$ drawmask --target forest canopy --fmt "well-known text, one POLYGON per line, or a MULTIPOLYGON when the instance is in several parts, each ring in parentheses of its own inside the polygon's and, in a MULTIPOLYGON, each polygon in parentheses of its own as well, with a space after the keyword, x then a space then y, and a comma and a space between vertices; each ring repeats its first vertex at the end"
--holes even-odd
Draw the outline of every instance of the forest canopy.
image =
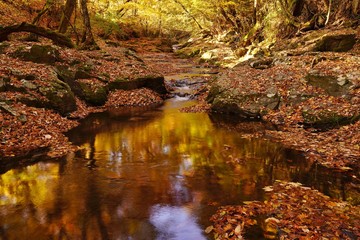
MULTIPOLYGON (((322 28, 328 25, 350 25, 358 24, 360 11, 359 0, 323 0, 319 1, 313 0, 234 0, 230 1, 222 0, 33 0, 27 1, 23 0, 13 1, 6 0, 6 4, 11 4, 16 8, 27 9, 33 20, 32 23, 40 26, 49 28, 76 38, 77 44, 93 44, 92 30, 95 35, 104 39, 118 40, 142 36, 179 38, 198 34, 209 35, 214 39, 232 43, 236 42, 237 47, 243 47, 255 42, 261 42, 265 40, 268 45, 274 42, 277 38, 291 37, 304 31, 322 28)), ((19 24, 8 19, 7 23, 19 24)))

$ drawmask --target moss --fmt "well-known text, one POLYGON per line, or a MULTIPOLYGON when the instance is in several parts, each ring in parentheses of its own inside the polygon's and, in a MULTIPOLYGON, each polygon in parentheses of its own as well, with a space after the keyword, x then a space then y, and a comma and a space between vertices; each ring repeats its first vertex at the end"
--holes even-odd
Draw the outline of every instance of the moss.
POLYGON ((6 90, 7 85, 10 83, 10 79, 11 78, 7 77, 0 76, 0 92, 6 91, 7 89, 6 90))
POLYGON ((75 97, 69 86, 65 83, 59 80, 57 81, 52 81, 50 82, 51 86, 49 87, 41 87, 39 88, 39 92, 47 98, 48 102, 46 104, 44 101, 44 105, 49 108, 53 109, 59 112, 60 114, 65 115, 68 113, 76 110, 76 104, 75 97))
POLYGON ((341 34, 337 35, 333 35, 325 36, 316 44, 315 50, 323 52, 328 51, 340 52, 344 52, 348 51, 353 48, 356 42, 356 38, 355 34, 341 34))
POLYGON ((79 81, 78 83, 80 87, 82 92, 81 95, 84 100, 89 103, 93 105, 101 105, 105 104, 106 100, 107 100, 108 90, 106 86, 100 85, 95 85, 95 86, 90 83, 84 82, 79 81))
POLYGON ((59 51, 55 48, 49 45, 33 45, 30 49, 30 51, 28 50, 24 47, 20 47, 10 55, 14 57, 22 59, 26 61, 29 61, 37 63, 43 63, 53 65, 56 61, 60 61, 60 55, 59 51))
POLYGON ((0 54, 6 53, 5 52, 5 51, 10 45, 10 43, 6 42, 1 42, 0 45, 0 54))
POLYGON ((332 111, 325 110, 318 113, 314 113, 307 111, 303 111, 302 114, 304 120, 304 124, 307 126, 313 127, 321 129, 325 129, 330 128, 337 127, 348 124, 353 123, 359 120, 360 119, 360 115, 358 114, 348 117, 350 116, 344 116, 332 111))
POLYGON ((338 81, 338 77, 325 75, 321 75, 313 74, 309 73, 305 78, 308 83, 314 86, 324 89, 329 95, 334 96, 339 96, 346 95, 348 92, 351 85, 347 79, 344 80, 344 84, 340 85, 338 81))

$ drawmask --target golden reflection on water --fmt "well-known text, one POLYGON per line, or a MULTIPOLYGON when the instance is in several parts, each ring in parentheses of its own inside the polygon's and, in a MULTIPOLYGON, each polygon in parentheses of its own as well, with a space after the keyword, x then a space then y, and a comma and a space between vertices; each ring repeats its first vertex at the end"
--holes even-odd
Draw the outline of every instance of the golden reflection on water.
POLYGON ((238 204, 243 201, 262 199, 262 187, 270 184, 276 179, 292 180, 307 173, 309 167, 302 161, 293 163, 281 146, 264 140, 242 138, 242 134, 215 127, 207 114, 180 113, 177 107, 183 107, 192 102, 168 101, 162 109, 143 111, 114 111, 89 117, 80 127, 69 134, 72 141, 84 149, 76 156, 69 156, 58 163, 40 163, 30 166, 12 170, 0 175, 0 239, 130 239, 205 239, 204 229, 208 224, 208 218, 216 209, 208 205, 225 204, 238 204), (237 165, 229 165, 227 161, 236 161, 237 165))
POLYGON ((36 205, 44 205, 48 202, 52 202, 51 196, 48 195, 48 192, 54 189, 53 183, 56 183, 58 179, 58 164, 42 164, 29 166, 21 170, 17 169, 10 170, 4 174, 0 175, 0 197, 0 206, 12 204, 14 205, 27 203, 30 202, 36 205))

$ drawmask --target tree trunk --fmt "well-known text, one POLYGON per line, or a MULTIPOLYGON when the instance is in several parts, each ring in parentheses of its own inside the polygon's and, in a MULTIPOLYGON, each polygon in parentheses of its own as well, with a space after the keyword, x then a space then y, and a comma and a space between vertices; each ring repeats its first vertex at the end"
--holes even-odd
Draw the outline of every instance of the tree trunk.
POLYGON ((98 45, 97 45, 95 41, 92 33, 90 19, 87 6, 87 0, 80 0, 80 3, 83 20, 84 26, 84 31, 81 42, 82 42, 81 50, 82 49, 86 49, 93 50, 100 49, 98 45))
MULTIPOLYGON (((46 14, 54 3, 53 0, 46 0, 45 4, 42 9, 33 20, 32 23, 34 25, 38 25, 39 22, 42 16, 46 14)), ((34 34, 35 33, 30 33, 28 37, 25 38, 26 41, 38 41, 38 35, 34 34)))
POLYGON ((237 28, 237 24, 229 17, 225 10, 222 6, 219 7, 221 15, 225 18, 226 22, 230 23, 234 28, 237 28))
POLYGON ((24 22, 20 24, 4 27, 0 27, 0 42, 8 40, 8 35, 15 32, 28 32, 36 34, 49 39, 53 40, 55 44, 68 47, 73 49, 74 46, 72 42, 69 38, 64 35, 32 24, 29 24, 24 22))
MULTIPOLYGON (((120 8, 117 12, 116 12, 119 17, 120 14, 120 18, 124 16, 123 15, 126 13, 127 9, 126 11, 125 7, 120 8)), ((128 3, 132 1, 133 0, 126 0, 124 4, 123 3, 124 6, 128 3)))
POLYGON ((257 0, 254 0, 253 11, 253 18, 254 26, 257 22, 257 17, 256 19, 257 13, 257 4, 258 6, 257 0))
POLYGON ((62 16, 60 21, 60 25, 58 30, 60 33, 64 33, 66 32, 69 25, 71 16, 74 11, 76 4, 76 0, 67 0, 64 8, 62 16))
POLYGON ((173 1, 178 4, 182 7, 182 8, 195 22, 199 28, 200 29, 202 30, 203 29, 199 22, 197 20, 186 8, 180 1, 176 0, 173 1))
POLYGON ((325 23, 325 27, 328 23, 330 18, 331 9, 332 5, 332 0, 329 0, 328 9, 327 15, 325 23))
POLYGON ((296 17, 300 16, 302 13, 303 7, 304 9, 305 0, 296 0, 295 4, 294 2, 293 12, 293 16, 296 17))
POLYGON ((359 2, 359 0, 353 0, 352 5, 352 14, 356 16, 358 12, 359 2))

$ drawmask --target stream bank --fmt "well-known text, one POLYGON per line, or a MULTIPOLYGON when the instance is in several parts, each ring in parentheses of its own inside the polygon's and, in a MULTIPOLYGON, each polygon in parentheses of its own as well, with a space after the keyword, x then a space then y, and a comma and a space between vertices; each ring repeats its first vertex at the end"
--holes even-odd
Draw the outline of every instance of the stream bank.
POLYGON ((78 124, 77 120, 85 117, 91 112, 104 111, 108 108, 124 105, 149 105, 162 103, 167 92, 163 76, 147 67, 142 60, 131 50, 119 47, 103 46, 102 51, 81 51, 53 46, 46 42, 40 43, 13 41, 0 43, 0 119, 1 127, 0 154, 2 165, 11 165, 20 159, 27 159, 31 162, 44 158, 54 158, 63 156, 75 149, 63 134, 78 124), (127 94, 127 90, 134 90, 131 94, 127 94))
POLYGON ((210 112, 216 112, 233 115, 245 120, 261 120, 276 126, 276 131, 267 131, 265 135, 290 147, 302 151, 309 161, 318 163, 328 167, 344 171, 351 169, 359 178, 360 144, 359 126, 360 112, 360 71, 360 42, 360 27, 354 28, 325 29, 304 33, 300 36, 278 42, 270 48, 263 49, 260 45, 250 46, 246 55, 242 57, 236 57, 229 46, 221 45, 212 47, 207 38, 199 38, 195 41, 183 44, 178 54, 194 57, 193 53, 197 48, 195 56, 202 62, 231 65, 230 69, 223 71, 216 80, 211 82, 205 102, 210 105, 210 112), (220 51, 221 47, 228 50, 220 51))
MULTIPOLYGON (((300 150, 305 156, 308 162, 328 168, 350 177, 359 190, 360 154, 360 94, 359 90, 360 68, 359 27, 352 29, 327 29, 311 32, 284 42, 272 49, 260 49, 260 54, 245 57, 251 58, 239 63, 226 59, 224 63, 233 65, 230 69, 223 71, 216 80, 211 82, 205 102, 210 103, 210 111, 235 116, 243 120, 233 125, 242 128, 242 122, 258 120, 272 124, 276 129, 267 128, 262 133, 250 134, 275 140, 292 149, 300 150)), ((320 237, 348 239, 356 239, 360 236, 359 229, 359 207, 353 207, 347 202, 334 201, 299 184, 287 183, 275 183, 273 187, 265 188, 269 195, 266 201, 246 203, 243 205, 221 207, 211 220, 215 223, 206 230, 214 235, 215 239, 241 239, 244 235, 249 238, 290 239, 302 238, 315 239, 320 237), (264 233, 254 237, 250 232, 256 228, 264 233), (334 223, 324 226, 323 222, 334 223), (316 213, 325 211, 325 215, 316 213)), ((222 63, 222 52, 208 45, 202 50, 203 42, 198 39, 198 43, 187 44, 180 54, 189 53, 192 57, 196 55, 203 61, 222 63)), ((350 200, 354 205, 359 204, 350 200)))

